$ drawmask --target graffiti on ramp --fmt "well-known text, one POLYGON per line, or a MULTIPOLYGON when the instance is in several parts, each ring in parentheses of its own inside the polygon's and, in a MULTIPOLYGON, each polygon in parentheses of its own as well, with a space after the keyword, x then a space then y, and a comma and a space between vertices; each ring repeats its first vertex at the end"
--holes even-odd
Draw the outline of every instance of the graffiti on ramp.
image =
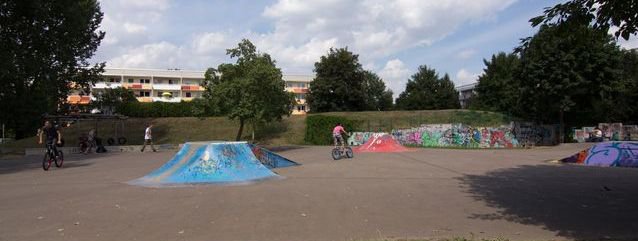
POLYGON ((223 142, 221 143, 187 143, 178 151, 174 157, 159 168, 143 177, 130 181, 128 184, 144 186, 176 186, 190 184, 217 184, 248 183, 266 179, 279 178, 281 177, 273 172, 265 162, 275 163, 281 167, 296 165, 298 164, 262 148, 259 149, 259 159, 255 154, 253 148, 260 148, 253 146, 252 147, 245 142, 223 142))
POLYGON ((571 156, 560 160, 562 163, 575 163, 593 166, 624 167, 638 167, 638 142, 608 142, 604 143, 600 143, 571 156))
POLYGON ((399 144, 391 135, 387 134, 383 135, 374 136, 367 140, 363 145, 353 148, 353 151, 358 153, 365 152, 402 152, 409 151, 409 149, 399 144))

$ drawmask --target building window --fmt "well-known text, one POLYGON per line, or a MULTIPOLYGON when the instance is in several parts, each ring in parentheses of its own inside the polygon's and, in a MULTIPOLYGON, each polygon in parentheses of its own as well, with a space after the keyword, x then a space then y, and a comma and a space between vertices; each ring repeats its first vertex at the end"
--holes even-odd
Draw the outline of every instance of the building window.
POLYGON ((150 79, 140 79, 140 81, 139 82, 143 84, 149 84, 150 83, 150 79))
POLYGON ((168 82, 169 86, 171 84, 174 84, 173 80, 169 79, 168 82))
POLYGON ((115 78, 111 78, 110 77, 109 82, 114 83, 115 82, 115 78))
POLYGON ((162 97, 162 92, 157 91, 159 92, 157 92, 157 97, 162 97))
POLYGON ((304 100, 305 98, 305 94, 301 93, 302 94, 296 94, 296 99, 299 100, 304 100))
POLYGON ((186 92, 185 95, 187 98, 193 97, 192 96, 191 92, 186 92))
POLYGON ((292 88, 293 87, 293 83, 289 82, 287 83, 287 87, 292 88))
POLYGON ((150 92, 146 91, 140 91, 139 93, 139 97, 150 97, 150 92))
POLYGON ((128 83, 134 83, 134 79, 128 79, 128 83))

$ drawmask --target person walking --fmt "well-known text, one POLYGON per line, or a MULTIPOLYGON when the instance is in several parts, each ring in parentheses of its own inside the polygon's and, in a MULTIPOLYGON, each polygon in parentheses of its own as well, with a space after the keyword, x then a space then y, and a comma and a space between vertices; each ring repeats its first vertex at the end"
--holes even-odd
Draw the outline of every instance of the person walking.
POLYGON ((152 138, 152 129, 153 125, 154 124, 150 123, 145 130, 144 140, 144 144, 142 150, 141 148, 141 152, 144 152, 146 145, 150 145, 153 152, 154 152, 158 151, 154 148, 152 138))

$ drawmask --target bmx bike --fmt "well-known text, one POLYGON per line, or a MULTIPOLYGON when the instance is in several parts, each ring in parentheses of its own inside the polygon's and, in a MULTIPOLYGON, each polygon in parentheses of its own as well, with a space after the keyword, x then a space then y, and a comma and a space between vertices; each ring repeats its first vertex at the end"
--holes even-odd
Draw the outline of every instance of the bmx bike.
POLYGON ((43 159, 42 164, 43 169, 46 171, 50 168, 52 163, 55 163, 55 166, 59 168, 62 167, 64 159, 63 154, 63 152, 59 150, 58 149, 56 154, 55 152, 56 148, 54 148, 55 143, 53 142, 47 142, 46 148, 46 152, 43 159))

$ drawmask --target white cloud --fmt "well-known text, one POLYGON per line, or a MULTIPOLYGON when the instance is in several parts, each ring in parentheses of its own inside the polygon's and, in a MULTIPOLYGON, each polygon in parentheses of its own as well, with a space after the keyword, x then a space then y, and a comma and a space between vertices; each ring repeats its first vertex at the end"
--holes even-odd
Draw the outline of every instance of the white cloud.
POLYGON ((195 36, 192 42, 193 50, 194 48, 195 53, 200 54, 209 54, 217 52, 218 55, 220 52, 225 53, 224 49, 229 48, 229 44, 228 39, 224 33, 212 32, 210 33, 206 33, 200 34, 195 36))
POLYGON ((476 54, 476 50, 472 49, 465 49, 458 53, 456 57, 462 60, 466 60, 472 57, 476 54))
POLYGON ((125 22, 123 26, 127 33, 138 33, 146 31, 147 27, 143 25, 126 22, 125 22))
POLYGON ((173 44, 166 42, 161 42, 159 43, 147 44, 137 48, 129 49, 127 53, 109 60, 107 63, 108 67, 121 67, 144 68, 170 68, 175 67, 182 51, 181 48, 173 44))
MULTIPOLYGON (((224 49, 231 48, 242 38, 247 38, 254 42, 259 50, 271 54, 285 72, 310 73, 314 63, 332 47, 340 48, 348 46, 350 50, 360 55, 360 62, 373 67, 382 59, 387 59, 404 50, 426 46, 443 39, 457 30, 461 25, 493 20, 495 15, 517 0, 485 0, 481 1, 447 0, 434 1, 402 0, 391 1, 377 0, 348 1, 328 0, 321 1, 279 0, 263 9, 261 18, 271 22, 272 30, 258 33, 248 29, 243 32, 236 32, 231 29, 210 31, 202 29, 186 38, 166 39, 156 39, 151 36, 167 36, 160 31, 170 31, 170 27, 164 26, 163 17, 168 15, 172 6, 171 0, 140 0, 136 1, 120 0, 101 1, 105 16, 102 27, 107 33, 97 57, 109 61, 109 66, 162 68, 166 66, 182 68, 200 69, 219 64, 211 61, 226 59, 224 49)), ((401 60, 393 59, 387 62, 381 71, 385 71, 384 78, 396 94, 402 91, 408 76, 407 69, 401 60), (400 79, 389 78, 397 71, 403 73, 400 79)), ((457 54, 463 59, 471 58, 476 51, 471 48, 457 54)))
POLYGON ((454 81, 455 85, 455 86, 459 86, 473 83, 477 81, 479 74, 474 73, 470 73, 470 72, 464 69, 460 69, 456 74, 456 77, 454 81))
POLYGON ((383 69, 379 72, 379 76, 385 81, 387 87, 391 89, 394 94, 394 98, 398 97, 399 94, 405 90, 405 86, 410 75, 410 71, 402 61, 398 59, 394 59, 387 61, 383 69))

